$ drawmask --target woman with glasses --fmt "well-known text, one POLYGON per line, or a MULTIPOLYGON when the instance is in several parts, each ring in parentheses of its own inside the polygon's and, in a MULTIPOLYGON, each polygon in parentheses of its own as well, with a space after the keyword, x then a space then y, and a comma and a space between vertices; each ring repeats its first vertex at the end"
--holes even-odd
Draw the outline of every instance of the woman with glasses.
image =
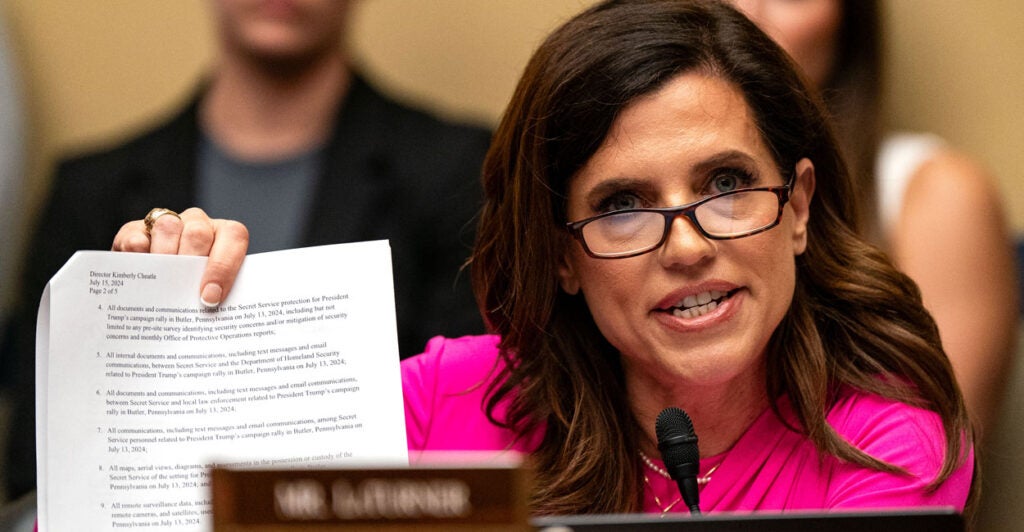
MULTIPOLYGON (((537 477, 532 505, 536 514, 687 511, 657 452, 655 417, 669 405, 688 411, 698 436, 700 508, 708 511, 879 508, 941 505, 963 510, 971 498, 973 455, 970 422, 937 333, 913 283, 859 236, 851 182, 819 103, 775 44, 735 9, 714 1, 641 0, 600 2, 556 30, 534 54, 501 122, 482 171, 485 197, 472 264, 473 289, 493 336, 431 339, 424 354, 402 362, 409 450, 514 450, 532 454, 537 477)), ((213 284, 227 290, 246 248, 243 228, 192 209, 176 217, 160 216, 150 238, 140 221, 128 223, 115 237, 114 250, 177 250, 211 255, 201 291, 213 284)))

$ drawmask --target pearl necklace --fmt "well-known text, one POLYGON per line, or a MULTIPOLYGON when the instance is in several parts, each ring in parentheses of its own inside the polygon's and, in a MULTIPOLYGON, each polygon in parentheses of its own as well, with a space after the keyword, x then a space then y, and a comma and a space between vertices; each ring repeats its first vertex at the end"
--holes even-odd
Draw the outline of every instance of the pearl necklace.
MULTIPOLYGON (((654 493, 646 472, 643 476, 643 480, 648 489, 650 489, 656 505, 661 509, 661 517, 663 517, 675 506, 683 500, 681 496, 671 503, 664 507, 659 497, 654 493)), ((639 455, 646 466, 660 476, 666 479, 672 480, 671 475, 663 468, 657 466, 643 451, 639 451, 639 455)), ((696 479, 698 486, 701 487, 709 483, 711 479, 711 475, 716 471, 720 464, 715 464, 705 475, 701 476, 696 479)))

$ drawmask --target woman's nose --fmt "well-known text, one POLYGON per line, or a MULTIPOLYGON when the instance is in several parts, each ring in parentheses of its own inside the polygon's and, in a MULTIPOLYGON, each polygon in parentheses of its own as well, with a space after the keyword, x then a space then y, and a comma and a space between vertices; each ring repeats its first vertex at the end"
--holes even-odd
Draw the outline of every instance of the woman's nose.
POLYGON ((677 266, 693 266, 714 255, 716 248, 715 242, 703 235, 692 220, 686 216, 680 215, 673 220, 670 226, 669 231, 660 253, 663 263, 666 267, 677 266))

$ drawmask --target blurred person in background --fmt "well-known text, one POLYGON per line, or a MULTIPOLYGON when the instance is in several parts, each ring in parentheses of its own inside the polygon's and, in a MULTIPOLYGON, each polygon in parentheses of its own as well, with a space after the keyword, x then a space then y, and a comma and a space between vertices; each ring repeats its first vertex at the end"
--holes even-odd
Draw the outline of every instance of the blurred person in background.
MULTIPOLYGON (((351 3, 339 0, 212 0, 220 57, 190 102, 176 116, 118 146, 68 159, 60 164, 33 240, 6 359, 13 367, 17 391, 10 451, 6 459, 8 496, 17 496, 34 488, 34 332, 39 298, 46 283, 77 249, 109 249, 109 238, 125 221, 155 205, 178 210, 192 204, 243 221, 252 229, 251 252, 389 238, 392 250, 400 354, 417 354, 431 334, 460 335, 484 331, 466 276, 459 273, 473 243, 472 219, 479 206, 479 173, 491 134, 483 128, 446 122, 383 96, 352 69, 343 41, 351 3)), ((202 294, 205 303, 218 304, 224 295, 218 286, 202 294)))
POLYGON ((865 222, 862 231, 889 252, 896 264, 919 285, 925 306, 937 321, 944 349, 949 356, 980 435, 990 430, 996 419, 1017 340, 1018 294, 1012 242, 996 180, 976 161, 930 133, 883 131, 883 50, 880 4, 875 0, 731 0, 791 55, 811 83, 818 87, 833 117, 839 138, 855 179, 865 222))

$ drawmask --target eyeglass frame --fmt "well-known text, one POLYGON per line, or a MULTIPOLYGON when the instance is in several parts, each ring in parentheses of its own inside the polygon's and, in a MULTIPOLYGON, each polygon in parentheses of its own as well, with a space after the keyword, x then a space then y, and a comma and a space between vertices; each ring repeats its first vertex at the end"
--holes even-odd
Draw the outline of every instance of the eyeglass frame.
POLYGON ((579 242, 588 256, 599 259, 614 259, 629 258, 648 253, 662 247, 667 240, 674 220, 680 216, 685 216, 703 237, 714 240, 731 240, 755 235, 776 227, 781 221, 785 206, 790 199, 796 176, 794 172, 786 185, 745 188, 719 193, 682 206, 658 208, 643 208, 625 209, 608 212, 574 222, 567 222, 565 226, 573 238, 579 242), (593 253, 587 244, 582 231, 584 226, 594 221, 615 215, 638 212, 651 212, 661 214, 665 219, 665 227, 661 238, 658 242, 647 249, 622 255, 607 256, 593 253), (736 235, 718 236, 710 234, 702 227, 695 214, 695 210, 702 205, 716 199, 736 194, 756 191, 765 191, 774 193, 779 201, 778 211, 774 221, 766 226, 736 235))

